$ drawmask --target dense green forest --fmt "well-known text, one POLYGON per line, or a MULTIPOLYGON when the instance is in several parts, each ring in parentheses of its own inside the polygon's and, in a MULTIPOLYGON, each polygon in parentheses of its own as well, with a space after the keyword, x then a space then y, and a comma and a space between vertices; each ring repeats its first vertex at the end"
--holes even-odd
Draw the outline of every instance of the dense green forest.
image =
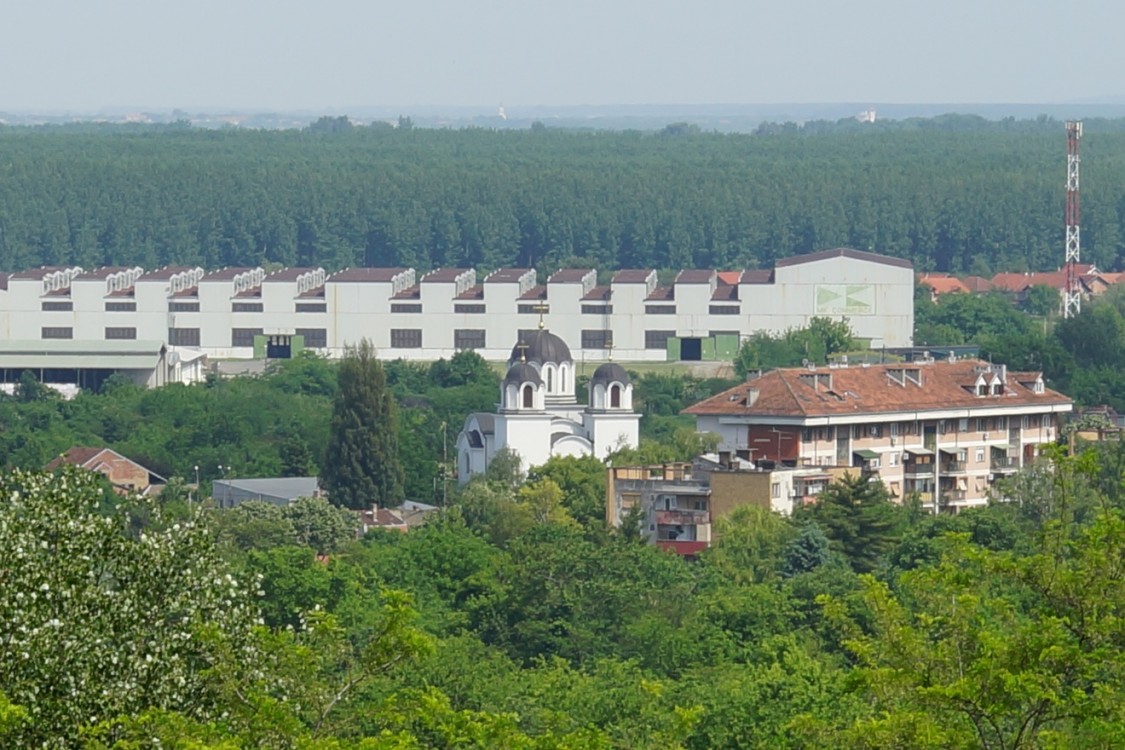
MULTIPOLYGON (((1065 139, 1062 123, 1052 120, 988 123, 976 118, 947 118, 870 127, 822 124, 764 126, 756 134, 726 135, 670 127, 658 133, 561 131, 544 128, 516 131, 323 126, 300 131, 194 130, 188 127, 0 128, 0 265, 9 270, 46 264, 111 265, 197 263, 208 267, 260 264, 347 266, 405 265, 424 270, 439 266, 534 266, 545 272, 570 263, 603 267, 755 267, 797 253, 843 245, 909 258, 921 269, 977 272, 1055 268, 1061 258, 1065 139)), ((1125 135, 1118 121, 1089 123, 1083 146, 1083 259, 1106 269, 1120 268, 1125 251, 1125 185, 1117 177, 1125 167, 1125 135)))
POLYGON ((598 494, 604 471, 596 459, 555 459, 521 487, 498 475, 470 484, 450 510, 420 529, 350 538, 339 511, 319 500, 283 509, 253 501, 231 511, 193 511, 167 499, 108 502, 94 475, 71 470, 55 477, 18 471, 0 473, 0 739, 6 747, 375 750, 430 748, 624 749, 801 748, 1029 749, 1115 747, 1125 732, 1125 602, 1122 450, 1118 442, 1070 458, 1057 451, 1004 490, 1015 501, 938 518, 888 501, 881 485, 858 478, 837 484, 792 520, 748 506, 718 524, 717 543, 693 564, 600 525, 574 499, 598 494))

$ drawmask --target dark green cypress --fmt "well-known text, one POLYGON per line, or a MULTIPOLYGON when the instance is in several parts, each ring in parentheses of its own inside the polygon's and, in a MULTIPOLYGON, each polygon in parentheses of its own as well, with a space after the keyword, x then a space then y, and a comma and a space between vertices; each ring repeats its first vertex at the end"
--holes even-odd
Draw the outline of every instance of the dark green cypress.
POLYGON ((403 499, 404 475, 399 456, 396 411, 393 397, 387 386, 385 372, 372 344, 366 339, 347 353, 339 365, 338 374, 339 387, 334 406, 329 438, 321 475, 321 484, 334 504, 356 509, 365 508, 376 502, 382 507, 397 506, 403 499))

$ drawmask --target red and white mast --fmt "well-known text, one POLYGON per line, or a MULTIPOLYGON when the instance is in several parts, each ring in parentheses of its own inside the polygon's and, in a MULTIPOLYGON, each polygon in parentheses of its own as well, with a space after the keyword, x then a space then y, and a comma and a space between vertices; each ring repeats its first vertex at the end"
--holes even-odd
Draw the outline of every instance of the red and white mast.
POLYGON ((1065 243, 1066 285, 1063 302, 1064 319, 1079 315, 1081 306, 1081 298, 1077 267, 1080 260, 1080 249, 1079 156, 1079 142, 1082 136, 1082 121, 1066 121, 1067 139, 1067 172, 1065 220, 1066 224, 1065 243))

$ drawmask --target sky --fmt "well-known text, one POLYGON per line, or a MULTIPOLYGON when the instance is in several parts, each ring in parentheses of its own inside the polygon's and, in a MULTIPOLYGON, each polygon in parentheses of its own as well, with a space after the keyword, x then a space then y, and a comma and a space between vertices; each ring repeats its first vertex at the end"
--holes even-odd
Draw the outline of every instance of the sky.
POLYGON ((940 0, 395 0, 0 0, 0 111, 93 111, 114 108, 161 110, 237 109, 342 111, 355 106, 565 106, 569 105, 869 102, 918 103, 1051 103, 1125 99, 1120 73, 1125 66, 1125 4, 1107 0, 940 0))

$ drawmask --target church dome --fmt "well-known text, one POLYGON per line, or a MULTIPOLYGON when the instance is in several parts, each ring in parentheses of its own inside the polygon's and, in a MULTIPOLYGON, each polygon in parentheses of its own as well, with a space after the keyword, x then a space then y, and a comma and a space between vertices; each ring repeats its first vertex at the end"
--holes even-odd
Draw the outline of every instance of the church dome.
POLYGON ((519 362, 524 360, 541 364, 550 362, 557 364, 574 362, 568 346, 564 340, 558 336, 545 329, 540 329, 527 334, 513 347, 509 362, 519 362))
POLYGON ((509 369, 503 381, 503 385, 530 383, 540 387, 543 383, 538 371, 531 365, 524 362, 515 362, 509 369))
POLYGON ((593 374, 590 380, 590 387, 599 384, 608 385, 613 382, 617 382, 623 385, 627 386, 631 384, 631 380, 625 369, 617 363, 609 362, 598 367, 593 374))

